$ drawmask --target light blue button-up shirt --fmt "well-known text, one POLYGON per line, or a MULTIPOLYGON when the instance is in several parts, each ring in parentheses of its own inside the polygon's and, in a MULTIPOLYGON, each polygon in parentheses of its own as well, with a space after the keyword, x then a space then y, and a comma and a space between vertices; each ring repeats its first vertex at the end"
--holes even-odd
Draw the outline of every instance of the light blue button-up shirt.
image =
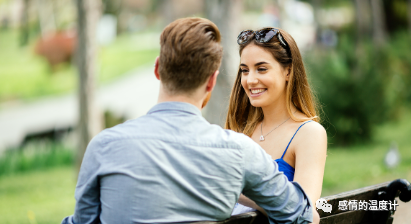
POLYGON ((105 130, 96 136, 88 145, 80 171, 75 193, 76 203, 74 215, 64 219, 62 223, 171 223, 223 220, 229 218, 241 192, 250 198, 267 211, 271 223, 306 223, 313 220, 311 202, 297 183, 288 181, 286 176, 278 170, 278 166, 260 146, 244 135, 209 124, 202 116, 200 110, 192 104, 177 102, 166 102, 155 105, 146 115, 105 130))

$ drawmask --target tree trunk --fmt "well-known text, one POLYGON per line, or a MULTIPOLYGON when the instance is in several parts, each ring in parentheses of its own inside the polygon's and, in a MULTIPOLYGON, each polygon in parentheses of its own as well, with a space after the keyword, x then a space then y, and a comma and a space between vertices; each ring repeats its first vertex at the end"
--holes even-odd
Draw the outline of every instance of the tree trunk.
POLYGON ((318 45, 320 39, 321 31, 321 27, 319 21, 319 12, 321 4, 321 0, 312 0, 313 9, 314 15, 315 24, 316 28, 315 39, 315 44, 318 45))
POLYGON ((373 23, 373 42, 378 46, 380 46, 386 42, 387 36, 385 22, 385 14, 383 8, 383 4, 382 0, 371 0, 371 4, 373 23))
POLYGON ((410 35, 411 33, 411 0, 408 0, 408 4, 406 5, 408 5, 407 9, 408 7, 407 13, 408 11, 408 24, 410 35))
POLYGON ((40 28, 42 36, 43 37, 48 33, 51 31, 55 31, 56 29, 56 24, 52 7, 51 2, 50 2, 46 0, 36 0, 36 6, 40 24, 40 28))
POLYGON ((165 26, 166 26, 178 18, 177 17, 175 14, 175 7, 174 9, 176 2, 173 0, 161 0, 161 3, 160 8, 162 16, 164 19, 165 26))
POLYGON ((356 40, 358 45, 359 44, 363 38, 368 37, 370 33, 370 26, 371 22, 370 13, 370 6, 369 1, 363 0, 354 0, 355 5, 356 19, 357 35, 356 40))
POLYGON ((360 62, 366 52, 364 51, 362 41, 367 37, 369 37, 370 33, 370 28, 371 20, 370 15, 371 11, 370 6, 370 2, 367 0, 354 0, 355 5, 356 19, 356 29, 357 27, 356 36, 356 41, 355 52, 357 59, 358 57, 357 63, 353 66, 352 77, 354 80, 358 80, 362 75, 360 71, 360 62))
POLYGON ((28 44, 29 38, 29 8, 30 0, 23 0, 22 12, 21 16, 20 31, 20 46, 25 46, 28 44))
POLYGON ((77 33, 78 37, 77 50, 77 62, 79 78, 79 122, 78 127, 79 139, 78 144, 77 167, 79 170, 84 153, 89 142, 102 128, 102 116, 96 105, 95 94, 97 71, 97 47, 96 28, 98 20, 100 16, 101 8, 101 0, 76 0, 78 18, 77 21, 77 33))
POLYGON ((217 124, 223 127, 226 119, 230 94, 236 76, 239 63, 238 50, 238 46, 236 40, 240 31, 239 26, 240 17, 242 6, 242 0, 205 0, 206 17, 215 23, 218 27, 222 36, 222 43, 224 50, 222 64, 219 70, 220 72, 218 77, 216 86, 212 94, 210 101, 205 109, 205 116, 208 121, 213 124, 217 124))

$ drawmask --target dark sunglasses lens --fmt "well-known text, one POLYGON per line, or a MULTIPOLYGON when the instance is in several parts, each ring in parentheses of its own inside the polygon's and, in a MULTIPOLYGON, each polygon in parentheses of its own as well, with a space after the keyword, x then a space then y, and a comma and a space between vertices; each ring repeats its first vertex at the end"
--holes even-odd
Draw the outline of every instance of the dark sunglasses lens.
POLYGON ((253 34, 253 31, 252 31, 246 30, 248 31, 242 31, 239 35, 237 39, 237 43, 240 45, 245 43, 248 42, 248 41, 253 34))
POLYGON ((256 38, 258 41, 263 42, 264 42, 264 43, 269 41, 276 35, 278 31, 277 30, 269 29, 264 29, 266 30, 262 30, 258 32, 258 36, 256 38))

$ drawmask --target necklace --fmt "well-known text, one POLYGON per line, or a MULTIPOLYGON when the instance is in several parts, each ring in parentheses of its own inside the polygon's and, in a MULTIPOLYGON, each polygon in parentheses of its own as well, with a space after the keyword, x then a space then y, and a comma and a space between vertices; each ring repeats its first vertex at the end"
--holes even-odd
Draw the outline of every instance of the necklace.
POLYGON ((283 122, 277 126, 265 135, 264 136, 262 130, 263 120, 261 123, 261 132, 260 141, 264 141, 266 136, 276 129, 290 119, 292 117, 287 118, 284 122, 283 122))

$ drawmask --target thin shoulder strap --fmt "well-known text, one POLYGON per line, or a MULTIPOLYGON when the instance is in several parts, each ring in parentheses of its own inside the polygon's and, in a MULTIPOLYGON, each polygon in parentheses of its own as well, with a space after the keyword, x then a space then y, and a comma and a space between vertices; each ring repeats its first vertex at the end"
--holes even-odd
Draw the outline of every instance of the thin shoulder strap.
POLYGON ((306 124, 307 123, 311 122, 313 120, 310 120, 305 122, 301 125, 300 125, 296 132, 294 134, 287 146, 281 158, 282 160, 290 144, 295 136, 302 126, 306 124))

